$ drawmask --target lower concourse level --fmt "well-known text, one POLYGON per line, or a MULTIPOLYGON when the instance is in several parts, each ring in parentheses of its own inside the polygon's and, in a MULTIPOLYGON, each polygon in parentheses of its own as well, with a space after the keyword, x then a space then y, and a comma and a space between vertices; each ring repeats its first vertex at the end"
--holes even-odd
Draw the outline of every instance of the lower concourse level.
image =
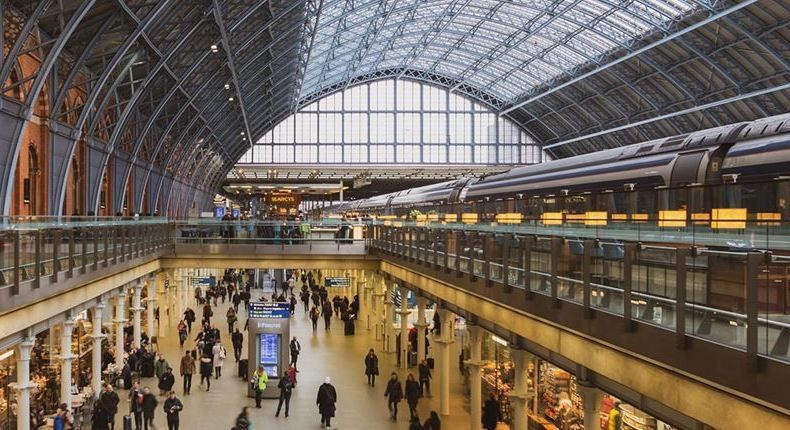
MULTIPOLYGON (((439 279, 411 271, 412 264, 397 264, 370 256, 298 257, 279 256, 233 257, 208 254, 165 256, 0 315, 0 393, 0 429, 59 428, 59 414, 74 420, 74 428, 105 428, 101 405, 114 395, 101 394, 109 383, 120 399, 112 423, 122 428, 124 415, 135 416, 130 398, 134 381, 150 390, 156 403, 151 424, 163 429, 167 422, 163 392, 172 388, 185 409, 179 414, 183 428, 231 428, 245 405, 256 428, 320 428, 321 417, 315 397, 327 377, 337 392, 332 429, 410 428, 410 402, 424 429, 433 412, 445 429, 657 429, 750 428, 748 423, 758 419, 763 428, 783 428, 786 416, 724 390, 607 345, 516 312, 512 307, 481 299, 439 279), (290 338, 299 342, 294 386, 286 419, 284 406, 278 418, 279 383, 293 358, 290 338), (249 385, 257 364, 265 368, 269 380, 259 410, 249 385), (387 382, 393 373, 399 378, 402 394, 396 421, 388 407, 387 382), (188 395, 180 359, 189 351, 195 351, 197 360, 188 395), (274 344, 263 341, 269 327, 280 335, 274 344), (244 341, 234 343, 230 328, 238 328, 244 341), (200 332, 205 316, 216 331, 200 332), (378 374, 375 387, 369 385, 366 373, 378 374), (377 357, 376 367, 365 357, 370 349, 377 357), (165 367, 173 368, 173 379, 161 376, 165 367), (220 350, 212 347, 208 338, 219 339, 220 350), (210 390, 200 372, 210 372, 210 390), (210 357, 201 370, 201 351, 210 357), (405 384, 411 373, 417 384, 405 384), (184 320, 192 326, 181 334, 184 320), (315 306, 317 328, 311 321, 315 306)), ((465 281, 454 276, 459 286, 465 281)))

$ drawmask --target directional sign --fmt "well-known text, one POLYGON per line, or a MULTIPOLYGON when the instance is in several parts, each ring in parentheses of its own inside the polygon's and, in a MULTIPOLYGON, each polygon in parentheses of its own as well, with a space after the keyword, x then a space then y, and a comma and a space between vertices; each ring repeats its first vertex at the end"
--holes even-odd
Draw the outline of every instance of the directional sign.
POLYGON ((249 308, 249 317, 253 319, 280 318, 290 318, 290 312, 289 303, 285 302, 251 302, 249 308))

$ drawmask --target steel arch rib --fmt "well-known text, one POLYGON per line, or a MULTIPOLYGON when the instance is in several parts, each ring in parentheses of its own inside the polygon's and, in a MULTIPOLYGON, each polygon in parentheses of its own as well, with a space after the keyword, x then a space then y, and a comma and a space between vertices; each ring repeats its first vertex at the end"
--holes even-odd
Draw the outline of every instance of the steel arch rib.
MULTIPOLYGON (((50 73, 63 48, 79 24, 93 5, 96 0, 87 0, 82 3, 70 19, 37 70, 36 77, 24 102, 24 118, 21 119, 22 123, 16 127, 9 143, 8 152, 9 157, 4 164, 6 171, 2 174, 3 192, 3 216, 10 215, 11 203, 13 188, 11 180, 17 165, 20 150, 25 132, 32 119, 34 103, 37 101, 45 82, 49 78, 50 73)), ((8 67, 16 61, 16 57, 19 53, 19 49, 27 39, 30 33, 21 33, 14 46, 14 55, 7 57, 4 67, 8 67)), ((39 19, 44 10, 48 7, 51 1, 42 1, 38 6, 33 17, 29 19, 26 25, 39 19)), ((0 82, 5 82, 6 76, 0 82)), ((53 208, 49 208, 50 213, 53 208)))

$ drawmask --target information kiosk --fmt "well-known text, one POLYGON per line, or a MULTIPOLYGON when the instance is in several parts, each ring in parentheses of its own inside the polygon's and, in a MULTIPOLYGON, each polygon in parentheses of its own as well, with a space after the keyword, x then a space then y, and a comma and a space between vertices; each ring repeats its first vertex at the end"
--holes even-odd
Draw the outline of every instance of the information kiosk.
MULTIPOLYGON (((249 308, 248 346, 249 356, 249 373, 250 379, 257 368, 263 367, 268 376, 269 381, 267 387, 262 396, 266 398, 279 398, 278 382, 280 377, 286 372, 289 363, 290 317, 289 304, 284 302, 251 302, 249 308)), ((254 397, 255 393, 248 383, 248 396, 254 397)))

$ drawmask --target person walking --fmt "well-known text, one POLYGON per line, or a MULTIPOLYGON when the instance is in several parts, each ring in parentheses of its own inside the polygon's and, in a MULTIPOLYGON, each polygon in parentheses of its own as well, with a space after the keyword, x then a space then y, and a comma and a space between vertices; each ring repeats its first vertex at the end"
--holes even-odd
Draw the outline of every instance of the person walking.
POLYGON ((236 323, 238 320, 236 313, 233 308, 234 307, 229 307, 227 312, 226 315, 226 319, 228 324, 229 334, 232 334, 234 331, 234 327, 236 323))
POLYGON ((143 407, 144 393, 138 382, 135 382, 129 392, 130 414, 133 416, 136 430, 142 430, 143 422, 143 407))
POLYGON ((164 411, 166 415, 168 430, 179 430, 179 414, 184 408, 183 404, 176 396, 175 391, 170 391, 168 398, 164 401, 164 411))
POLYGON ((207 384, 206 391, 210 391, 211 378, 213 369, 212 366, 212 358, 206 354, 202 354, 200 361, 200 372, 201 378, 200 383, 202 387, 204 379, 207 384))
POLYGON ((191 354, 189 350, 187 350, 181 360, 180 365, 180 374, 183 380, 183 391, 184 395, 189 395, 191 390, 192 378, 195 372, 195 359, 191 354))
POLYGON ((441 430, 441 421, 438 415, 435 411, 431 411, 429 417, 423 425, 423 430, 441 430))
POLYGON ((310 311, 310 318, 312 322, 312 327, 314 333, 317 329, 317 327, 319 316, 319 312, 317 307, 315 306, 314 305, 310 311))
POLYGON ((279 417, 280 412, 284 402, 285 404, 285 417, 287 418, 289 415, 289 408, 290 400, 292 392, 293 385, 288 373, 285 373, 280 379, 278 386, 280 390, 279 402, 275 416, 279 417))
POLYGON ((324 383, 320 386, 318 390, 316 403, 319 408, 319 412, 321 416, 321 423, 322 427, 330 428, 331 424, 331 418, 335 416, 336 409, 337 395, 335 387, 331 383, 330 377, 326 377, 324 383))
POLYGON ((292 340, 290 342, 290 361, 289 365, 290 365, 297 369, 297 365, 298 357, 301 351, 301 346, 296 337, 297 336, 293 336, 292 340))
POLYGON ((418 367, 418 374, 421 393, 429 398, 431 396, 430 389, 430 380, 432 376, 430 368, 426 359, 423 359, 420 363, 418 367))
POLYGON ((295 315, 295 311, 297 303, 297 301, 296 297, 292 295, 289 300, 289 309, 290 317, 294 317, 295 315))
POLYGON ((177 330, 178 334, 180 347, 183 348, 183 346, 188 336, 187 326, 184 320, 180 320, 177 326, 177 330))
POLYGON ((215 378, 218 379, 221 377, 221 371, 224 364, 224 360, 226 359, 226 350, 219 340, 214 345, 212 350, 213 358, 213 364, 215 372, 215 378))
POLYGON ((160 395, 168 395, 172 390, 172 388, 175 382, 175 379, 171 369, 167 368, 165 372, 159 379, 158 387, 160 390, 160 395))
POLYGON ((234 352, 235 360, 237 362, 240 360, 244 338, 242 334, 237 327, 231 337, 232 344, 234 352))
POLYGON ((496 399, 496 395, 494 391, 489 392, 489 398, 485 402, 483 407, 482 420, 483 428, 486 430, 495 430, 498 422, 502 421, 502 417, 500 404, 496 399))
POLYGON ((109 428, 114 430, 115 416, 117 413, 120 400, 119 396, 114 390, 111 384, 106 384, 103 391, 99 397, 99 401, 109 423, 109 428))
POLYGON ((417 406, 420 396, 420 385, 415 379, 413 374, 409 373, 404 387, 405 395, 409 408, 410 416, 412 420, 417 417, 417 406))
POLYGON ((189 307, 187 307, 183 314, 184 320, 186 323, 189 335, 190 333, 191 335, 191 331, 192 325, 196 319, 195 311, 189 307))
POLYGON ((398 404, 403 397, 403 389, 398 377, 397 373, 393 372, 391 378, 388 382, 384 395, 388 400, 388 407, 390 411, 392 421, 397 421, 398 408, 398 404))
POLYGON ((330 302, 325 302, 323 306, 322 312, 325 324, 325 330, 329 330, 330 328, 331 322, 331 318, 333 313, 331 304, 328 303, 330 302))
POLYGON ((304 289, 303 291, 302 289, 301 295, 300 297, 303 304, 305 313, 309 312, 310 295, 308 291, 308 290, 304 289))
POLYGON ((234 429, 239 430, 252 430, 252 425, 249 416, 249 407, 243 407, 241 413, 237 417, 235 421, 234 429))
POLYGON ((367 381, 369 386, 375 387, 375 378, 379 373, 378 358, 375 353, 373 348, 371 348, 366 356, 364 361, 365 365, 365 373, 367 377, 367 381))
POLYGON ((159 381, 162 376, 168 369, 172 369, 168 362, 165 359, 161 352, 158 356, 156 361, 154 365, 154 375, 159 381))
POLYGON ((155 410, 158 403, 156 396, 152 393, 148 387, 143 388, 143 401, 142 405, 144 426, 144 430, 149 430, 150 425, 150 430, 154 430, 154 424, 155 410))
POLYGON ((268 382, 268 376, 262 367, 258 367, 253 375, 252 381, 253 387, 255 394, 255 398, 256 408, 261 408, 262 395, 267 386, 268 382))

